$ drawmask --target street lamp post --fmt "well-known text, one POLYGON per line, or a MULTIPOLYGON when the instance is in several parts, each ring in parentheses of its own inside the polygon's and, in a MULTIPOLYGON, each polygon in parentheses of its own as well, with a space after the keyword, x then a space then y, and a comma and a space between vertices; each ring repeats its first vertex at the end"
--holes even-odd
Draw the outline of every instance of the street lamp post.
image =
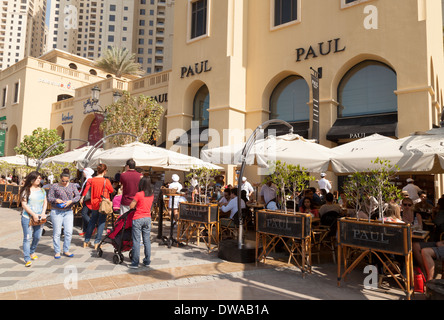
POLYGON ((293 126, 283 120, 273 119, 263 123, 255 129, 247 141, 242 151, 241 158, 241 168, 238 177, 238 190, 237 199, 239 222, 239 231, 237 244, 235 244, 231 241, 226 241, 225 243, 221 243, 219 249, 219 257, 225 260, 244 263, 253 262, 255 258, 253 256, 255 250, 245 248, 243 241, 243 224, 241 204, 241 188, 240 183, 241 183, 246 164, 246 160, 260 133, 263 133, 268 126, 274 124, 282 124, 288 127, 290 133, 293 133, 293 126))

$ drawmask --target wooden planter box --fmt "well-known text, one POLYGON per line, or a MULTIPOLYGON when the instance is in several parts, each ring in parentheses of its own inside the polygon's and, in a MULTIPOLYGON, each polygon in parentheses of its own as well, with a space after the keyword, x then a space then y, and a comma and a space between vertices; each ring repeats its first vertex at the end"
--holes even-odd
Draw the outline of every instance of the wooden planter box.
POLYGON ((209 251, 210 251, 219 245, 219 209, 217 204, 203 204, 184 202, 179 204, 179 217, 177 233, 177 242, 184 241, 188 244, 189 240, 196 239, 197 241, 198 246, 201 238, 203 239, 209 251), (202 235, 202 234, 205 229, 207 233, 206 235, 202 235))
POLYGON ((311 272, 311 215, 302 213, 286 213, 268 210, 258 210, 256 217, 256 261, 263 259, 265 261, 267 255, 272 251, 279 241, 283 243, 286 249, 290 253, 288 264, 292 259, 302 271, 304 277, 306 269, 311 272), (259 256, 259 247, 260 241, 262 244, 262 251, 259 256), (302 260, 298 261, 295 255, 300 255, 302 260))
POLYGON ((413 265, 412 242, 412 229, 410 224, 384 222, 373 220, 370 222, 367 220, 352 218, 343 218, 338 220, 338 233, 337 237, 338 243, 338 286, 340 286, 340 281, 357 266, 360 261, 370 253, 377 257, 394 278, 401 289, 405 290, 408 300, 413 292, 413 265), (401 275, 396 276, 392 271, 395 267, 392 261, 387 254, 391 254, 404 256, 406 268, 406 277, 401 275), (362 252, 357 259, 347 266, 347 258, 349 249, 357 249, 362 252), (341 262, 343 259, 345 272, 341 275, 341 262))

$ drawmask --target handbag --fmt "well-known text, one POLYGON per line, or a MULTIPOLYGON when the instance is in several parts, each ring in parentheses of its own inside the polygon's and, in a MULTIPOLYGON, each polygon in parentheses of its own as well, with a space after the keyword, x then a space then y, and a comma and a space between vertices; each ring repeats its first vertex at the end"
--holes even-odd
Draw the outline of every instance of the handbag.
POLYGON ((38 221, 34 221, 34 220, 31 216, 30 219, 29 225, 32 226, 37 226, 45 224, 47 221, 46 217, 45 219, 41 219, 41 218, 40 216, 38 221))
POLYGON ((98 211, 102 214, 112 214, 113 212, 113 210, 112 201, 104 197, 105 187, 106 182, 106 178, 105 177, 104 184, 104 185, 101 197, 102 199, 99 206, 99 210, 98 211))

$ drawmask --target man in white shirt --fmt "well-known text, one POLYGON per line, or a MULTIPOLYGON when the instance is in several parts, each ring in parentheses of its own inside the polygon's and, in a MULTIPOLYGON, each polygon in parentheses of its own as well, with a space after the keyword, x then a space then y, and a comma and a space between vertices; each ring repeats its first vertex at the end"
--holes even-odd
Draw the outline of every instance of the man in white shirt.
POLYGON ((415 204, 421 201, 419 196, 419 192, 422 191, 420 188, 413 183, 415 181, 411 178, 409 178, 405 181, 407 181, 407 185, 401 190, 403 191, 407 191, 409 197, 415 204))
MULTIPOLYGON (((233 217, 238 211, 238 207, 237 188, 235 188, 231 190, 231 199, 227 205, 224 205, 219 208, 225 213, 230 212, 229 219, 233 219, 233 217)), ((246 207, 246 205, 244 201, 242 199, 241 202, 241 209, 247 208, 246 207)))
POLYGON ((228 188, 227 187, 224 191, 224 193, 223 197, 221 197, 218 203, 221 205, 227 205, 229 202, 231 198, 231 190, 228 188))
POLYGON ((276 198, 276 189, 272 187, 272 181, 267 181, 261 188, 260 195, 261 199, 261 203, 262 201, 266 206, 268 203, 268 202, 276 198))
POLYGON ((250 196, 253 194, 254 190, 254 189, 250 183, 248 182, 246 177, 244 177, 242 178, 243 184, 242 182, 241 190, 245 190, 247 195, 247 199, 250 200, 250 196))
POLYGON ((332 187, 330 181, 329 182, 326 178, 325 179, 326 175, 325 173, 321 173, 321 179, 318 181, 319 189, 325 189, 328 194, 331 191, 332 187))

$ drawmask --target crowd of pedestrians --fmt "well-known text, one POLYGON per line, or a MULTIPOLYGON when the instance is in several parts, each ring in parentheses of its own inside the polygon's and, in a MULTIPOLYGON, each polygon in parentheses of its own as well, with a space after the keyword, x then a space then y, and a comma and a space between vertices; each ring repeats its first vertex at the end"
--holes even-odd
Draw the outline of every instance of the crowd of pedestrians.
POLYGON ((101 241, 105 227, 107 215, 100 212, 100 205, 103 198, 109 199, 114 198, 113 207, 121 214, 134 209, 133 228, 132 227, 133 249, 132 262, 129 268, 138 268, 140 256, 139 256, 141 240, 145 248, 145 256, 142 263, 146 266, 150 264, 150 249, 151 209, 154 196, 150 179, 137 170, 134 160, 130 159, 126 164, 124 172, 113 182, 107 177, 108 167, 104 164, 98 165, 96 171, 90 168, 82 169, 83 181, 80 185, 71 181, 69 169, 65 169, 58 178, 58 182, 51 184, 42 183, 42 175, 36 171, 30 173, 23 182, 20 197, 22 212, 21 222, 23 231, 23 254, 26 267, 30 267, 38 257, 35 252, 43 230, 43 226, 48 219, 52 221, 54 258, 59 259, 64 256, 71 258, 75 256, 70 251, 74 221, 73 207, 77 204, 81 206, 82 228, 80 235, 84 237, 83 247, 87 248, 91 245, 90 241, 94 238, 94 248, 96 249, 101 241), (61 237, 63 229, 63 245, 61 245, 61 237), (50 208, 50 213, 47 217, 47 208, 50 208))

